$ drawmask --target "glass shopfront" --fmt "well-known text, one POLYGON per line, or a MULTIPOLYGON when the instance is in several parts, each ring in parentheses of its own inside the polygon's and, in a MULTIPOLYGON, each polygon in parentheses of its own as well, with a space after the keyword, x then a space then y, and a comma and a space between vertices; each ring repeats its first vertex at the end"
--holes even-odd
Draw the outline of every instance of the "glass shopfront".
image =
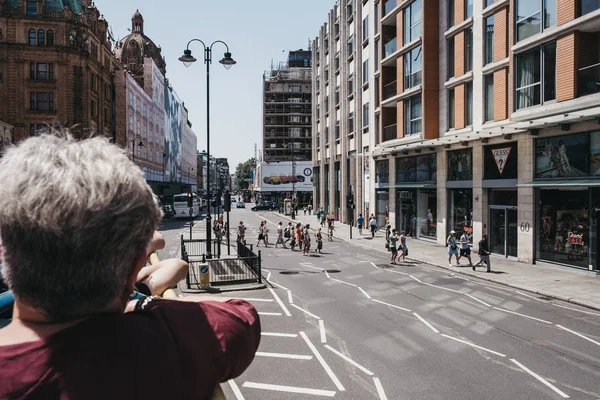
POLYGON ((450 216, 449 227, 448 231, 454 230, 460 238, 463 232, 466 232, 472 244, 473 228, 473 193, 472 189, 448 189, 448 207, 449 205, 448 215, 450 216))
MULTIPOLYGON (((376 215, 377 225, 380 229, 385 226, 389 218, 389 190, 385 189, 386 190, 376 190, 376 215)), ((369 218, 365 216, 365 220, 368 222, 369 218)))

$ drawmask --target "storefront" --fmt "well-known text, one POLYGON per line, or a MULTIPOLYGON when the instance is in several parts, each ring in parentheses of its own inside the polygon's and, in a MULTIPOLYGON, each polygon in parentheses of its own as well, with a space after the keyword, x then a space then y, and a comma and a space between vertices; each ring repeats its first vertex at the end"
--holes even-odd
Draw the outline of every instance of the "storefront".
POLYGON ((436 185, 437 175, 437 154, 433 153, 419 156, 396 158, 396 213, 395 228, 399 230, 405 230, 408 235, 417 238, 429 238, 435 241, 436 235, 437 195, 436 185))
POLYGON ((472 149, 467 149, 452 151, 448 152, 448 175, 447 179, 448 199, 448 214, 447 235, 453 229, 459 237, 463 232, 467 234, 471 243, 473 234, 473 185, 472 181, 473 177, 473 160, 472 149))
POLYGON ((536 215, 537 234, 536 241, 536 258, 541 261, 547 261, 584 269, 598 269, 598 219, 598 211, 600 204, 600 131, 595 131, 538 139, 535 143, 535 180, 528 185, 535 187, 537 204, 536 215))
MULTIPOLYGON (((376 218, 378 227, 384 227, 389 218, 389 160, 380 160, 375 162, 376 174, 375 189, 376 203, 376 218)), ((368 220, 367 215, 364 219, 368 220)))
POLYGON ((518 181, 518 146, 517 141, 495 145, 483 146, 484 172, 482 186, 488 193, 488 224, 490 252, 507 257, 518 257, 518 192, 516 188, 518 181))

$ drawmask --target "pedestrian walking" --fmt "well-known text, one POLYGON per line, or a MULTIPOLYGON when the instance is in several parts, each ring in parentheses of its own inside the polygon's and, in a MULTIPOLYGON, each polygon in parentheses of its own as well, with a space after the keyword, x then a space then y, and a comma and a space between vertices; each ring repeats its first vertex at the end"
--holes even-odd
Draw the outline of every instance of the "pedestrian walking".
POLYGON ((269 230, 268 229, 267 224, 268 223, 264 222, 263 229, 263 240, 265 247, 268 247, 269 242, 268 235, 269 230))
POLYGON ((451 262, 452 258, 452 254, 456 257, 457 266, 461 266, 459 261, 458 254, 458 247, 456 239, 456 233, 453 229, 447 239, 447 244, 449 257, 448 262, 449 266, 452 266, 451 262))
POLYGON ((335 229, 334 225, 334 221, 333 218, 329 218, 331 219, 328 219, 328 239, 329 241, 333 241, 334 233, 335 229))
POLYGON ((389 223, 386 225, 385 234, 385 246, 388 251, 390 251, 390 246, 389 241, 391 234, 391 226, 389 223))
POLYGON ((374 238, 376 230, 377 230, 377 222, 374 216, 372 214, 369 224, 371 232, 372 238, 374 238))
POLYGON ((396 259, 398 255, 398 243, 399 237, 398 237, 396 229, 393 229, 390 235, 388 240, 389 244, 389 249, 391 252, 391 259, 390 264, 396 264, 396 259))
POLYGON ((259 243, 262 241, 264 241, 264 232, 263 227, 265 223, 264 221, 261 221, 258 231, 256 247, 259 247, 259 243))
POLYGON ((306 205, 303 209, 304 215, 305 217, 307 214, 307 209, 306 205))
POLYGON ((309 204, 308 207, 308 214, 311 215, 312 215, 312 210, 313 208, 311 204, 309 204))
MULTIPOLYGON (((298 223, 296 226, 296 243, 299 247, 302 252, 303 245, 302 236, 302 227, 301 223, 298 223)), ((292 249, 293 251, 293 246, 292 249)))
POLYGON ((469 266, 472 267, 473 265, 471 257, 471 249, 469 243, 469 239, 468 234, 465 230, 460 238, 460 253, 458 258, 459 262, 462 257, 466 257, 467 258, 469 262, 469 266))
POLYGON ((310 225, 308 224, 304 227, 302 236, 303 240, 303 255, 309 255, 311 244, 310 229, 310 225))
POLYGON ((357 225, 360 237, 361 235, 362 237, 362 232, 364 224, 364 219, 362 215, 363 214, 359 214, 358 218, 357 219, 357 225))
POLYGON ((238 226, 237 233, 237 241, 243 243, 244 245, 246 244, 245 237, 246 228, 242 221, 240 221, 238 226))
POLYGON ((488 242, 488 235, 484 234, 481 240, 479 241, 478 246, 479 247, 478 252, 480 259, 476 264, 472 265, 473 272, 475 268, 485 263, 487 267, 487 273, 491 272, 491 267, 490 254, 488 242))
POLYGON ((288 222, 288 224, 286 228, 284 229, 284 233, 283 233, 285 240, 283 243, 283 247, 286 248, 286 243, 290 242, 291 239, 292 243, 294 242, 292 232, 293 234, 293 227, 292 222, 288 222))
POLYGON ((322 228, 318 228, 317 232, 315 234, 317 246, 315 250, 315 252, 320 254, 322 253, 323 243, 323 239, 321 231, 322 228))
POLYGON ((402 260, 403 262, 407 262, 405 258, 408 254, 406 231, 402 229, 400 236, 400 244, 399 248, 401 252, 402 260))
POLYGON ((325 222, 326 224, 327 217, 324 212, 325 211, 321 210, 321 227, 325 227, 325 222))
POLYGON ((417 220, 416 215, 413 215, 411 219, 411 236, 413 239, 417 238, 417 220))
POLYGON ((277 233, 277 237, 275 245, 275 248, 277 248, 279 244, 284 244, 283 233, 284 228, 283 227, 282 222, 279 222, 276 233, 277 233))

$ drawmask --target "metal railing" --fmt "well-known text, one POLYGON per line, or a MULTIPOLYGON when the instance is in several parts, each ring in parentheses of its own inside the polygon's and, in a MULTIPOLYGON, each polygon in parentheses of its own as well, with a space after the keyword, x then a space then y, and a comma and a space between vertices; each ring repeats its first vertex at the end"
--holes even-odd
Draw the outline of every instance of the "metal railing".
POLYGON ((384 85, 383 90, 383 100, 384 100, 388 99, 397 95, 397 81, 394 81, 384 85))
POLYGON ((383 134, 382 141, 386 141, 393 140, 397 138, 397 124, 392 124, 394 125, 389 125, 384 127, 383 130, 383 134))
MULTIPOLYGON (((206 256, 207 252, 207 244, 206 239, 184 239, 184 236, 182 234, 181 239, 182 259, 183 257, 183 252, 185 251, 187 257, 199 257, 206 256)), ((213 244, 212 251, 212 255, 220 258, 221 252, 221 240, 216 238, 212 240, 213 244)))
POLYGON ((386 58, 395 52, 396 52, 397 48, 397 38, 393 38, 384 45, 384 58, 386 58))

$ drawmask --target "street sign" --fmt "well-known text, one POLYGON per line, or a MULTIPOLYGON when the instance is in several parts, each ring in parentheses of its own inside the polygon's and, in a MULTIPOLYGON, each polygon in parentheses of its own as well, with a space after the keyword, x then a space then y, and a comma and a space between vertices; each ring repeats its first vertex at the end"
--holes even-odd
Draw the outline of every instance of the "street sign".
POLYGON ((200 288, 202 289, 206 289, 210 288, 210 286, 209 269, 208 264, 203 264, 201 265, 200 266, 200 288))

